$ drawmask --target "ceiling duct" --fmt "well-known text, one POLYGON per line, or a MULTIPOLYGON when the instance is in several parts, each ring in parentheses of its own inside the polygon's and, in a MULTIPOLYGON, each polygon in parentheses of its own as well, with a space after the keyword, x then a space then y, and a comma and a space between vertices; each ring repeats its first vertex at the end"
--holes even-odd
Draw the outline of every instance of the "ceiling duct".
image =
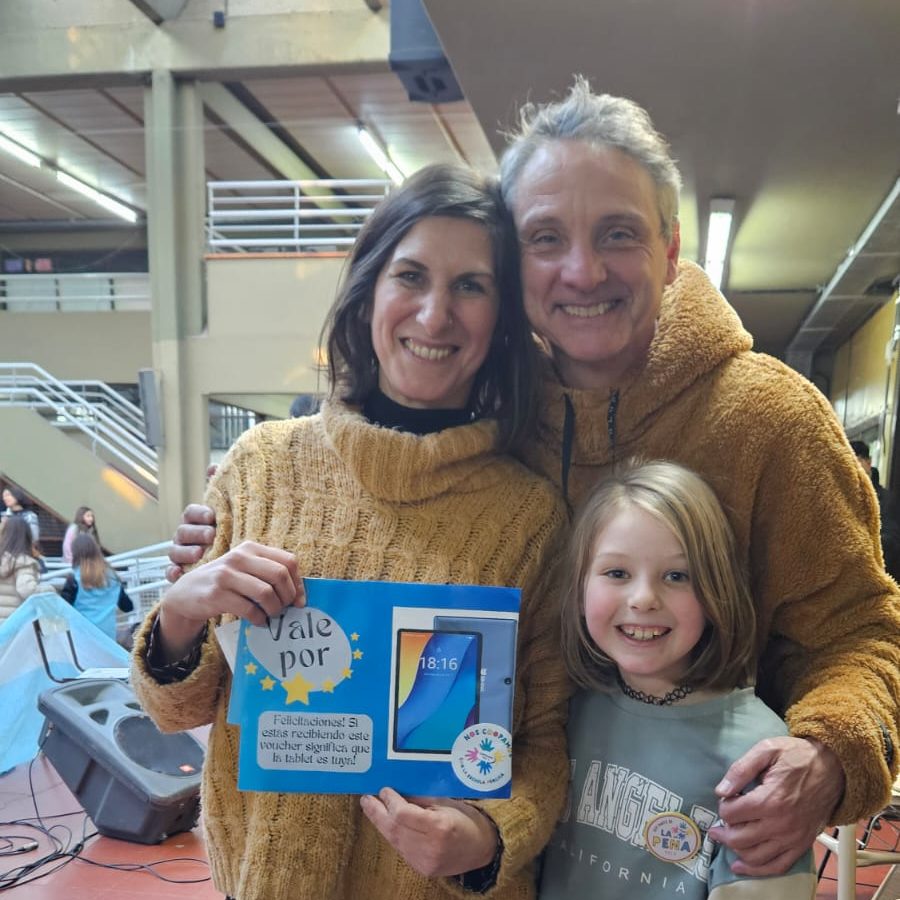
POLYGON ((389 63, 391 68, 398 76, 405 87, 410 100, 434 104, 451 102, 465 99, 456 78, 421 0, 390 0, 390 42, 389 63))
POLYGON ((900 271, 900 178, 898 178, 889 194, 838 268, 803 321, 787 348, 786 362, 807 377, 811 375, 814 354, 824 345, 832 349, 841 343, 890 297, 890 293, 872 293, 871 285, 889 283, 900 271))
POLYGON ((158 26, 164 21, 176 18, 180 15, 187 3, 187 0, 131 0, 132 4, 158 26))

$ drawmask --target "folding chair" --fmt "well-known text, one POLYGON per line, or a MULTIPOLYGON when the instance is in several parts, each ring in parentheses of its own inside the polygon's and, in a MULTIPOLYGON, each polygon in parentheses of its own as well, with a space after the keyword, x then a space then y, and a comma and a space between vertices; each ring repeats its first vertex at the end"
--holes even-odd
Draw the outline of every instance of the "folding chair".
POLYGON ((893 864, 900 864, 900 850, 870 850, 868 846, 873 832, 880 829, 884 823, 892 821, 900 822, 900 777, 893 785, 892 801, 890 805, 869 819, 864 828, 862 836, 857 840, 857 824, 839 826, 832 834, 825 833, 819 834, 817 840, 827 849, 818 871, 820 879, 831 852, 836 854, 838 870, 837 885, 837 900, 856 900, 856 868, 874 865, 893 864))

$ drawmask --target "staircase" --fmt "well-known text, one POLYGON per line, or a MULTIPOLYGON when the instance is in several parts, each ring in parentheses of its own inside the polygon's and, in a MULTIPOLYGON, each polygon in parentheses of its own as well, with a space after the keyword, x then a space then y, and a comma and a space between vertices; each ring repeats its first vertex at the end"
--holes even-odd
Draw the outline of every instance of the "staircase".
POLYGON ((114 552, 155 542, 161 538, 157 499, 158 471, 156 451, 145 443, 142 411, 99 381, 60 381, 35 363, 0 363, 0 472, 27 490, 40 504, 67 522, 79 505, 87 505, 94 509, 104 545, 114 552))

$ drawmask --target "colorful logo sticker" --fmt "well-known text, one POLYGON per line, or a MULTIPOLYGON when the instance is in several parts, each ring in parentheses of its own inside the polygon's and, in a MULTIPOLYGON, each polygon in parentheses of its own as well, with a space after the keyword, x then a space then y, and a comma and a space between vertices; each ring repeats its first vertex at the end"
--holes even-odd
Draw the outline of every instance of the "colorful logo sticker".
POLYGON ((456 777, 465 784, 478 791, 488 792, 501 788, 510 781, 512 772, 512 742, 510 733, 501 726, 488 723, 480 723, 464 730, 455 740, 451 750, 451 764, 456 777))
POLYGON ((647 822, 644 834, 647 849, 654 857, 667 862, 679 863, 690 859, 699 852, 701 845, 701 832, 696 823, 686 815, 678 812, 664 812, 651 817, 647 822))

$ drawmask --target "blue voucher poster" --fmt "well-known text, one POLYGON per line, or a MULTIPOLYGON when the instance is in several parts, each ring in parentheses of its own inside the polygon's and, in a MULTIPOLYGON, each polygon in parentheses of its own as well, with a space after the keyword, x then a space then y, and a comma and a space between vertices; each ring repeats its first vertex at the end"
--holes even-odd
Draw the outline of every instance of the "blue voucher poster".
POLYGON ((387 785, 405 794, 469 798, 509 798, 512 768, 511 732, 517 629, 520 591, 515 588, 305 579, 307 607, 288 609, 263 627, 241 623, 228 719, 241 727, 238 787, 242 790, 325 793, 374 793, 387 785))

